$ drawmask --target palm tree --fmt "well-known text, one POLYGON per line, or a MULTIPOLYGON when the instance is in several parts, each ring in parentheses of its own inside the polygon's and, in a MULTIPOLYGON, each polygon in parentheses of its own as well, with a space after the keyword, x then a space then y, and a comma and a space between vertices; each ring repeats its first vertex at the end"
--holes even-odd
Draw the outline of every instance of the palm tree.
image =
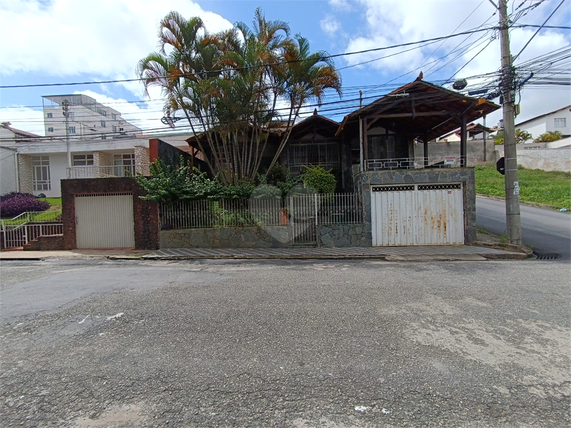
POLYGON ((166 116, 182 110, 189 122, 201 151, 206 154, 198 134, 204 135, 213 158, 213 163, 207 155, 205 159, 213 175, 222 171, 221 178, 225 184, 236 183, 241 180, 253 181, 259 169, 272 126, 279 118, 275 111, 278 100, 286 98, 290 108, 285 132, 271 166, 275 164, 288 139, 301 107, 312 97, 320 103, 325 89, 332 88, 340 93, 340 76, 325 52, 310 53, 308 40, 298 35, 292 40, 287 22, 266 20, 260 8, 256 9, 252 30, 244 23, 237 23, 233 29, 213 35, 207 33, 200 18, 186 19, 176 12, 169 12, 161 22, 159 32, 160 50, 145 57, 138 63, 138 71, 146 86, 159 85, 167 98, 164 108, 166 116))
POLYGON ((269 170, 275 165, 289 138, 294 123, 299 114, 300 110, 306 102, 314 98, 320 106, 326 89, 333 89, 341 96, 341 76, 326 51, 319 51, 311 53, 308 40, 298 34, 295 38, 295 43, 290 44, 284 55, 283 74, 283 92, 289 103, 289 112, 287 122, 287 129, 268 169, 269 170))

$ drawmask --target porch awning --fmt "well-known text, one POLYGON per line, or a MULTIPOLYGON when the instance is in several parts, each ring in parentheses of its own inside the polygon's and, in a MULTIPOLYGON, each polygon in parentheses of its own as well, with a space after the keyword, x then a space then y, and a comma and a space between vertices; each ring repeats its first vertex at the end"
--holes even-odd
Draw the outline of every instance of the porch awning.
POLYGON ((340 135, 344 130, 357 124, 359 117, 366 118, 368 128, 379 126, 389 129, 401 135, 430 140, 450 132, 458 128, 462 122, 462 116, 468 123, 476 120, 500 108, 501 107, 483 98, 473 98, 418 79, 401 87, 368 105, 357 110, 346 116, 336 132, 336 136, 340 135))

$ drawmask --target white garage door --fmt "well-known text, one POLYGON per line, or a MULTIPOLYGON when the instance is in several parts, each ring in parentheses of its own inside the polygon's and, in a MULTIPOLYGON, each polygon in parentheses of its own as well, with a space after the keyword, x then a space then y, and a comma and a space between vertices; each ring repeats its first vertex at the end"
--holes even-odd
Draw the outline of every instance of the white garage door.
POLYGON ((76 242, 77 248, 90 249, 115 248, 135 248, 134 235, 133 194, 101 194, 99 195, 75 195, 76 228, 76 242))
POLYGON ((420 184, 371 186, 371 192, 372 237, 374 246, 432 245, 447 244, 464 244, 464 223, 463 200, 461 183, 455 184, 420 184))

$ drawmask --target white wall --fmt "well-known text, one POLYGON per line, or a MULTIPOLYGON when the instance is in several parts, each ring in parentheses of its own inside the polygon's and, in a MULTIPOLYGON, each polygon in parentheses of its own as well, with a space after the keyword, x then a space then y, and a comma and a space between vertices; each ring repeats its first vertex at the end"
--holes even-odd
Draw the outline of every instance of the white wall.
POLYGON ((531 120, 521 124, 516 124, 516 129, 524 130, 530 133, 534 139, 547 132, 559 131, 564 135, 571 135, 571 113, 569 107, 543 117, 531 120), (563 127, 555 128, 555 118, 566 118, 566 127, 562 128, 563 127))
POLYGON ((0 194, 3 195, 10 192, 17 191, 17 179, 16 174, 17 169, 16 166, 17 156, 15 151, 5 148, 0 147, 0 194))
POLYGON ((60 181, 66 178, 67 159, 67 155, 65 154, 49 154, 50 178, 51 186, 51 190, 41 191, 34 191, 33 193, 36 195, 42 193, 46 195, 46 197, 61 197, 61 186, 60 181))

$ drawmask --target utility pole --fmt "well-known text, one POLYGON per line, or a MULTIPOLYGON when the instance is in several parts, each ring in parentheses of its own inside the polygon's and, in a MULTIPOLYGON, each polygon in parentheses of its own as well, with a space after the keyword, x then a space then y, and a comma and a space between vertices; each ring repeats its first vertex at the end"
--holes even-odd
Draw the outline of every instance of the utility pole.
POLYGON ((507 235, 509 243, 517 245, 522 245, 519 193, 517 154, 515 135, 514 110, 515 88, 515 76, 510 49, 509 34, 509 20, 507 12, 507 0, 499 0, 499 17, 501 52, 501 77, 500 90, 502 97, 503 114, 505 171, 506 214, 507 235))
POLYGON ((69 102, 66 98, 62 102, 62 111, 65 118, 66 143, 66 147, 67 159, 68 168, 71 168, 71 155, 70 151, 69 130, 69 102))

